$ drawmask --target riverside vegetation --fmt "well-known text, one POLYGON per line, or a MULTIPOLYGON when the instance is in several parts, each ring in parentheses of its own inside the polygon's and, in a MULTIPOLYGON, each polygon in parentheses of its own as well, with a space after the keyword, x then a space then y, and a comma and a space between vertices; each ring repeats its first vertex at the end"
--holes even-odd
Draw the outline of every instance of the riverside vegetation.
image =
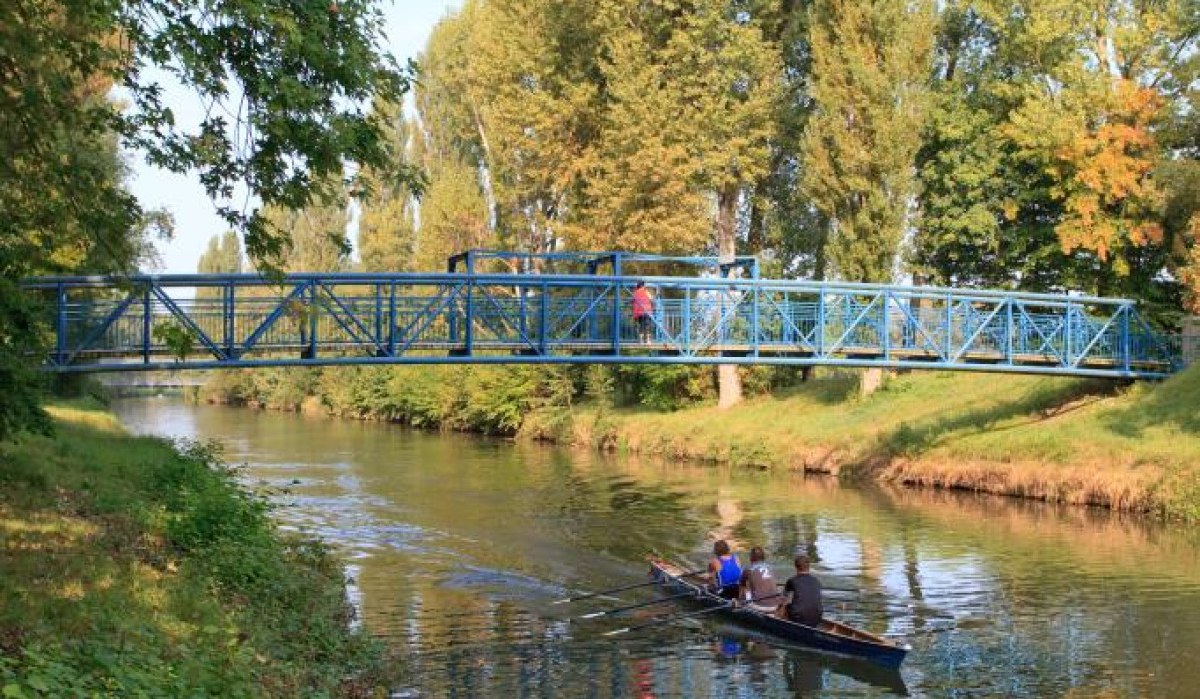
POLYGON ((265 501, 241 489, 212 445, 130 436, 96 401, 50 405, 54 436, 25 435, 15 442, 0 442, 0 562, 0 695, 6 698, 110 696, 337 697, 375 696, 386 687, 392 672, 380 644, 348 626, 352 613, 346 598, 341 564, 321 542, 282 532, 272 524, 265 501))
POLYGON ((716 387, 712 369, 688 367, 517 367, 409 367, 222 372, 196 394, 199 400, 403 423, 420 428, 470 431, 748 467, 793 469, 857 479, 963 489, 1143 512, 1194 521, 1200 517, 1200 365, 1159 384, 1124 385, 1109 381, 1045 377, 919 371, 892 377, 881 391, 861 397, 856 374, 821 369, 805 382, 797 371, 765 368, 742 369, 742 380, 752 398, 730 411, 713 407, 716 387))

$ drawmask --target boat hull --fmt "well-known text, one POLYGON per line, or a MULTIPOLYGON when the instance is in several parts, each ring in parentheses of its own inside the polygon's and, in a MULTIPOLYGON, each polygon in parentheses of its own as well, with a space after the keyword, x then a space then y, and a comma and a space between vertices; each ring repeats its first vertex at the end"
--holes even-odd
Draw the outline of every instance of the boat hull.
POLYGON ((811 627, 772 615, 745 608, 729 607, 729 602, 710 592, 704 586, 682 578, 683 570, 663 562, 653 561, 650 574, 665 590, 678 594, 690 592, 695 596, 686 600, 702 607, 726 607, 717 613, 736 623, 806 647, 863 659, 887 668, 899 668, 907 654, 908 647, 837 622, 826 621, 819 627, 811 627))

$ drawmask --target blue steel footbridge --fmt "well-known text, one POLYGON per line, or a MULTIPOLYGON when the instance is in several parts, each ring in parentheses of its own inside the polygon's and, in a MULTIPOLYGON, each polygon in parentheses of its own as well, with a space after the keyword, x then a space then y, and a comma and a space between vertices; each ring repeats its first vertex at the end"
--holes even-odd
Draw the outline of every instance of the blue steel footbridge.
POLYGON ((28 280, 24 289, 43 301, 54 338, 44 367, 51 372, 99 372, 285 366, 397 364, 580 363, 820 365, 1031 373, 1140 379, 1165 377, 1180 366, 1179 338, 1154 331, 1130 300, 1071 295, 761 279, 754 259, 674 258, 622 253, 528 255, 474 251, 452 257, 446 273, 309 273, 270 278, 255 274, 192 274, 109 277, 46 277, 28 280), (649 320, 636 321, 631 297, 639 280, 652 290, 654 301, 649 320), (638 265, 655 268, 655 274, 630 274, 638 265), (678 270, 705 270, 698 276, 672 276, 678 270))

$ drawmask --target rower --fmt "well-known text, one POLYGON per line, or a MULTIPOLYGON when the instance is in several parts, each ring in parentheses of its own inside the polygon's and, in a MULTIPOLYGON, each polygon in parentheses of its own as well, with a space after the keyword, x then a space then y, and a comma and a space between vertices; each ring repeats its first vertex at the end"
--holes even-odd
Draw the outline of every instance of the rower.
POLYGON ((728 599, 736 599, 739 591, 742 569, 736 557, 725 540, 719 540, 714 543, 713 550, 714 558, 709 561, 708 569, 713 581, 714 591, 722 597, 728 599))
POLYGON ((750 564, 741 577, 741 598, 745 600, 748 608, 765 613, 774 613, 779 607, 778 600, 780 596, 777 590, 775 579, 769 566, 765 560, 765 553, 762 547, 756 546, 751 549, 750 558, 750 564))
POLYGON ((820 581, 810 573, 810 561, 806 555, 796 555, 794 562, 796 574, 785 583, 784 592, 788 599, 782 608, 788 620, 808 626, 816 626, 821 623, 823 614, 821 598, 822 588, 820 581))

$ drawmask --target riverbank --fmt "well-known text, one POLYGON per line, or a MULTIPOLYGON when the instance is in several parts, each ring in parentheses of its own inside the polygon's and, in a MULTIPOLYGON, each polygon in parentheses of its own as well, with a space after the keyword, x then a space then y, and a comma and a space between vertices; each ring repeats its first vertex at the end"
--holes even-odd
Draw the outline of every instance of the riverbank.
MULTIPOLYGON (((855 373, 819 370, 811 381, 772 388, 726 412, 707 404, 668 410, 619 399, 619 373, 519 367, 403 367, 315 372, 303 375, 228 374, 201 393, 201 399, 400 422, 420 427, 475 431, 738 466, 787 469, 919 486, 961 489, 1147 513, 1200 522, 1200 365, 1161 384, 1121 385, 1112 381, 992 374, 917 372, 892 377, 880 392, 860 397, 855 373)), ((682 367, 624 382, 666 396, 657 383, 672 383, 671 395, 690 390, 700 374, 682 367)))
POLYGON ((729 412, 708 407, 665 413, 636 410, 581 410, 576 413, 574 441, 676 459, 697 459, 744 466, 783 468, 926 487, 951 488, 1157 514, 1188 520, 1200 520, 1200 366, 1162 383, 1123 387, 1111 382, 1024 376, 993 376, 958 373, 915 373, 892 378, 882 391, 865 398, 857 395, 853 378, 822 380, 778 395, 756 398, 729 412))
POLYGON ((322 543, 281 532, 273 525, 264 502, 240 489, 212 446, 193 444, 177 448, 164 440, 129 436, 112 415, 93 402, 53 405, 54 436, 26 436, 0 447, 0 542, 3 547, 0 577, 0 690, 5 698, 75 696, 148 696, 368 697, 385 690, 394 671, 377 643, 349 626, 353 613, 346 600, 342 567, 322 543))

